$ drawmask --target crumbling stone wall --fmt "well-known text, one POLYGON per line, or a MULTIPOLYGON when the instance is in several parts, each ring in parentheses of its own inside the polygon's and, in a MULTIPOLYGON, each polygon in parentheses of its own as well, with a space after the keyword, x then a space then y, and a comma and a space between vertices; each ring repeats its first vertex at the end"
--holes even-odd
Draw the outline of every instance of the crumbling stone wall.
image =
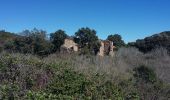
MULTIPOLYGON (((114 56, 114 50, 115 46, 112 44, 114 43, 108 40, 103 40, 105 41, 102 40, 100 41, 101 45, 99 51, 97 55, 102 56, 107 55, 114 56)), ((75 52, 79 51, 78 44, 73 41, 75 40, 71 39, 65 39, 64 42, 63 46, 62 44, 60 51, 61 49, 61 52, 67 52, 68 53, 75 52)))
POLYGON ((98 53, 99 56, 104 56, 104 42, 101 41, 101 45, 98 53))
POLYGON ((61 51, 62 51, 73 52, 71 51, 77 52, 78 50, 78 44, 75 43, 73 39, 66 39, 65 38, 64 43, 61 47, 61 51))
POLYGON ((104 40, 106 41, 101 41, 101 47, 100 47, 98 55, 101 56, 107 55, 114 56, 114 50, 115 46, 112 44, 114 43, 108 40, 104 40))

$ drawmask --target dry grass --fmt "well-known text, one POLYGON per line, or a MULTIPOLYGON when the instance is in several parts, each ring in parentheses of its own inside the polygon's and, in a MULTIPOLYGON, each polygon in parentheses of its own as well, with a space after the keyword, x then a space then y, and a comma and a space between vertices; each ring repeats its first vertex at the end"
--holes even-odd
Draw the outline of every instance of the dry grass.
MULTIPOLYGON (((155 83, 148 85, 147 83, 145 89, 141 86, 136 90, 134 84, 136 80, 134 76, 134 68, 138 67, 142 65, 152 68, 156 73, 157 77, 165 83, 170 83, 170 73, 169 75, 170 67, 170 56, 168 55, 166 50, 162 48, 158 49, 146 54, 141 53, 135 48, 121 48, 115 53, 114 57, 107 56, 103 57, 97 56, 89 56, 74 54, 54 54, 47 56, 49 57, 41 58, 27 54, 27 55, 16 53, 11 53, 11 54, 4 52, 0 54, 0 86, 9 85, 7 89, 11 86, 15 85, 20 87, 18 91, 13 90, 13 94, 20 95, 26 94, 28 90, 36 91, 40 91, 46 89, 51 83, 55 82, 55 77, 59 77, 57 76, 60 75, 64 78, 65 74, 68 80, 72 79, 71 82, 77 80, 69 75, 74 75, 81 79, 75 82, 82 82, 80 75, 85 76, 85 79, 93 83, 96 87, 101 86, 108 82, 114 83, 115 86, 122 88, 122 93, 127 96, 129 93, 133 92, 141 94, 141 97, 146 97, 151 98, 150 94, 143 96, 143 94, 148 93, 148 86, 152 92, 150 93, 157 96, 157 92, 162 92, 159 98, 163 97, 167 98, 168 93, 169 89, 163 86, 160 91, 154 90, 155 83), (72 74, 66 72, 69 69, 72 74), (122 82, 126 85, 120 86, 122 82), (141 93, 140 89, 143 90, 141 93)), ((62 85, 66 84, 59 81, 56 81, 62 85)), ((8 91, 7 96, 8 98, 8 91)))
POLYGON ((104 73, 107 77, 106 81, 107 80, 118 80, 118 76, 120 80, 120 78, 128 79, 129 77, 130 79, 133 74, 133 70, 135 67, 139 67, 140 65, 144 65, 150 67, 155 70, 158 77, 162 80, 170 83, 170 73, 169 75, 170 69, 170 57, 165 49, 162 48, 158 49, 155 50, 149 53, 145 54, 142 53, 135 48, 121 48, 116 52, 114 57, 104 56, 106 57, 94 56, 88 56, 73 54, 53 54, 45 58, 44 59, 45 62, 67 62, 69 66, 73 68, 76 71, 80 73, 82 73, 89 77, 94 75, 97 74, 103 75, 104 73))
POLYGON ((155 71, 158 77, 165 82, 166 82, 170 83, 170 72, 169 74, 170 70, 170 56, 168 54, 167 50, 162 48, 158 48, 160 49, 157 49, 145 55, 145 59, 144 57, 147 66, 149 66, 153 67, 153 68, 155 71))

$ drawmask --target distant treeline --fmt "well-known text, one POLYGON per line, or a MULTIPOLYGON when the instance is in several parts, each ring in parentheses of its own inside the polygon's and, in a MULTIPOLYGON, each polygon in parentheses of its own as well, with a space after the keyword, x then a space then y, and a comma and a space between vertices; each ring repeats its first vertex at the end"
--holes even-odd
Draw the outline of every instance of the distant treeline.
MULTIPOLYGON (((81 49, 80 54, 95 54, 95 52, 98 52, 100 47, 100 40, 98 36, 97 37, 97 32, 93 29, 87 27, 85 28, 81 28, 72 36, 68 36, 66 32, 63 30, 57 30, 56 32, 52 33, 51 32, 48 38, 47 33, 47 32, 43 30, 40 30, 35 28, 32 30, 24 30, 23 32, 16 34, 10 32, 6 32, 5 30, 0 31, 0 51, 6 50, 7 51, 12 52, 29 53, 38 55, 43 56, 53 53, 58 52, 60 52, 60 48, 63 43, 64 43, 64 39, 68 38, 72 38, 79 46, 81 49)), ((159 34, 154 35, 141 40, 137 40, 136 42, 132 42, 127 44, 126 45, 123 39, 122 41, 122 37, 118 34, 114 34, 108 35, 107 39, 105 40, 109 40, 112 41, 114 46, 118 49, 123 46, 126 47, 132 46, 137 48, 141 51, 145 53, 150 51, 156 48, 162 47, 168 49, 166 50, 170 51, 170 31, 166 31, 168 32, 163 32, 159 34)))
MULTIPOLYGON (((86 28, 82 28, 75 32, 74 36, 68 36, 66 32, 62 30, 57 30, 56 32, 52 33, 51 32, 49 37, 47 37, 46 31, 37 29, 35 28, 32 30, 24 30, 23 32, 16 34, 4 31, 5 30, 0 31, 0 43, 1 51, 4 50, 11 52, 29 53, 38 55, 42 56, 57 52, 60 52, 60 48, 66 38, 71 38, 78 44, 81 49, 80 54, 94 54, 99 50, 100 46, 100 40, 96 34, 97 34, 95 30, 87 27, 86 28)), ((120 35, 116 34, 112 35, 109 35, 107 39, 108 40, 113 41, 113 44, 117 47, 125 46, 125 44, 120 35)))
POLYGON ((168 50, 169 54, 170 52, 170 31, 166 31, 158 34, 155 34, 149 37, 143 38, 145 39, 139 39, 135 41, 137 42, 133 42, 127 44, 130 46, 133 46, 137 48, 141 51, 145 53, 152 51, 154 49, 162 47, 168 50))

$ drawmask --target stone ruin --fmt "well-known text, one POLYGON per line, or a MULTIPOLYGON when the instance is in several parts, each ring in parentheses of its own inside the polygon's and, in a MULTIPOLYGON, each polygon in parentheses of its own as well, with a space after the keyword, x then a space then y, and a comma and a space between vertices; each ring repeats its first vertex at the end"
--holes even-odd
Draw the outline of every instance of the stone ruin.
MULTIPOLYGON (((115 47, 113 44, 114 43, 108 40, 100 40, 101 45, 98 53, 96 54, 100 56, 108 55, 113 56, 114 55, 114 51, 115 47)), ((75 41, 71 38, 68 38, 64 40, 64 43, 61 47, 61 52, 67 53, 78 52, 80 50, 78 44, 74 42, 75 41)))
POLYGON ((102 40, 100 41, 101 45, 98 53, 99 56, 102 56, 107 55, 114 56, 114 52, 115 46, 114 46, 112 41, 106 40, 102 40))
POLYGON ((63 52, 71 53, 72 52, 77 52, 78 50, 78 44, 74 42, 75 41, 71 38, 68 38, 64 40, 64 44, 61 46, 60 50, 63 52))

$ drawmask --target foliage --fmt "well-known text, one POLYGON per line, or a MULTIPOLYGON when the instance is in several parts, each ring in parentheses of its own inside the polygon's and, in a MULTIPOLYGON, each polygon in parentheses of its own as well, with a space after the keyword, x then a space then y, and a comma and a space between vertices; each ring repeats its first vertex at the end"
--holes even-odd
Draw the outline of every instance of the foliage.
POLYGON ((59 30, 54 33, 51 33, 50 35, 50 39, 52 43, 54 46, 54 50, 52 51, 56 52, 54 51, 59 51, 61 46, 64 42, 64 39, 68 37, 66 33, 62 30, 59 30))
POLYGON ((4 30, 0 30, 0 51, 1 53, 4 49, 4 45, 10 41, 16 38, 17 36, 17 35, 13 33, 7 32, 4 30))
MULTIPOLYGON (((91 29, 87 27, 88 28, 82 28, 78 30, 75 34, 75 42, 79 44, 82 49, 85 49, 82 51, 87 51, 91 54, 94 54, 99 51, 100 45, 99 40, 98 42, 98 38, 96 34, 96 31, 91 29)), ((87 52, 82 52, 85 53, 87 52)))
POLYGON ((107 38, 107 40, 113 41, 113 45, 117 47, 118 48, 123 47, 121 46, 125 46, 125 45, 124 41, 123 41, 121 36, 119 34, 115 34, 113 35, 109 35, 107 38))
MULTIPOLYGON (((4 99, 27 100, 33 100, 31 99, 40 100, 53 100, 57 99, 61 100, 65 99, 70 100, 80 99, 91 100, 136 100, 169 100, 169 95, 170 87, 168 81, 164 81, 160 74, 156 71, 161 68, 155 65, 161 66, 159 65, 165 66, 166 70, 169 70, 167 66, 169 65, 169 57, 166 53, 156 51, 152 53, 146 54, 141 53, 137 49, 133 48, 120 48, 116 53, 113 58, 108 56, 102 58, 97 56, 92 56, 78 55, 54 54, 44 58, 39 58, 35 56, 27 54, 12 53, 4 52, 0 53, 0 98, 4 99), (151 65, 153 67, 146 67, 151 65)), ((161 69, 161 73, 167 73, 167 72, 161 69)), ((165 75, 169 75, 169 73, 165 75)))
MULTIPOLYGON (((75 72, 70 69, 65 69, 63 73, 55 77, 55 80, 51 83, 53 84, 49 84, 48 92, 52 93, 54 95, 59 95, 63 96, 65 95, 71 97, 75 99, 75 98, 80 99, 108 99, 110 98, 118 100, 123 100, 123 94, 121 94, 121 90, 112 83, 108 82, 106 82, 103 84, 98 84, 96 83, 92 80, 87 79, 84 75, 80 74, 79 74, 75 72)), ((100 79, 100 76, 96 76, 97 79, 100 79)), ((97 81, 99 80, 93 79, 97 81)))
POLYGON ((139 67, 134 69, 135 73, 134 76, 140 79, 141 79, 146 82, 156 82, 156 78, 157 80, 155 72, 154 73, 153 69, 150 68, 145 66, 141 66, 139 67))
POLYGON ((25 97, 25 99, 30 100, 39 100, 52 99, 52 95, 51 95, 44 93, 31 91, 28 91, 28 92, 25 97))
MULTIPOLYGON (((40 90, 45 86, 47 81, 50 76, 47 75, 47 71, 43 69, 44 64, 39 60, 35 57, 30 57, 29 55, 25 56, 17 54, 13 55, 12 54, 3 53, 0 57, 0 80, 1 78, 0 86, 2 86, 2 90, 1 88, 0 91, 1 92, 4 94, 0 95, 0 97, 7 98, 13 98, 19 100, 17 99, 22 99, 25 94, 28 90, 34 90, 38 89, 40 90)), ((12 100, 14 99, 9 99, 12 100)))
POLYGON ((30 53, 39 55, 41 56, 46 55, 50 53, 51 53, 51 49, 53 46, 50 42, 46 40, 46 34, 45 36, 46 32, 45 31, 36 29, 34 29, 30 31, 28 30, 26 30, 22 32, 23 36, 22 37, 18 37, 13 40, 14 41, 8 41, 10 42, 6 43, 5 48, 6 50, 14 52, 26 53, 30 53))
POLYGON ((3 47, 0 46, 0 54, 3 50, 3 47))
POLYGON ((158 34, 152 35, 154 36, 147 37, 143 39, 139 39, 135 42, 133 43, 129 43, 130 46, 132 46, 136 47, 141 51, 145 53, 152 51, 153 49, 162 47, 167 49, 170 54, 170 32, 168 31, 163 32, 158 34))
POLYGON ((139 92, 139 96, 140 96, 142 100, 153 100, 151 99, 158 100, 167 99, 170 97, 166 96, 164 96, 168 94, 164 92, 167 90, 164 88, 170 89, 170 87, 169 86, 165 86, 165 85, 162 81, 157 78, 156 74, 153 69, 150 68, 142 65, 142 66, 139 67, 134 69, 135 73, 134 76, 136 80, 136 83, 134 84, 139 92))
POLYGON ((12 100, 19 99, 20 98, 19 91, 19 87, 17 85, 13 84, 8 84, 10 85, 0 85, 0 99, 3 100, 12 100))
POLYGON ((17 35, 13 33, 9 32, 7 32, 4 30, 0 30, 0 42, 4 42, 11 39, 15 38, 17 35))
MULTIPOLYGON (((102 57, 91 55, 95 53, 99 50, 100 44, 98 38, 96 35, 96 31, 88 28, 81 28, 75 34, 75 40, 81 47, 81 53, 90 55, 64 54, 53 54, 48 56, 43 56, 52 53, 59 49, 64 42, 64 40, 67 36, 64 31, 60 30, 56 32, 51 34, 50 41, 46 38, 46 31, 34 29, 30 31, 28 30, 23 31, 20 35, 15 35, 9 32, 0 31, 0 78, 0 100, 70 100, 75 100, 79 99, 92 100, 166 100, 170 99, 170 73, 169 75, 170 67, 170 56, 168 55, 169 47, 169 32, 164 32, 160 34, 155 35, 151 37, 148 37, 143 40, 139 40, 135 43, 131 43, 128 45, 138 47, 136 48, 119 48, 115 53, 114 57, 110 57, 108 56, 102 57), (3 52, 4 46, 6 50, 10 51, 12 52, 3 52), (155 49, 158 47, 163 47, 165 48, 155 49), (39 55, 45 58, 40 57, 34 55, 39 55), (145 54, 141 52, 140 51, 146 52, 145 54)), ((107 40, 113 41, 113 43, 120 47, 124 45, 124 43, 120 35, 109 35, 107 40)))

